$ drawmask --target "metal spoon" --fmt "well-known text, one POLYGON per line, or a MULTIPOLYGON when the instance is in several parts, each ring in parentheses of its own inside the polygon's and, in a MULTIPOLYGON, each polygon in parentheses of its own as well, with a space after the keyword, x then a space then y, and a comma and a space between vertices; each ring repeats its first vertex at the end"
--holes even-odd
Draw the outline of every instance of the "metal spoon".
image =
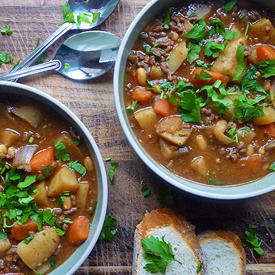
POLYGON ((61 46, 57 52, 53 60, 46 63, 15 71, 0 75, 0 80, 11 80, 22 77, 50 70, 55 70, 69 78, 77 80, 91 79, 100 76, 109 70, 114 66, 121 41, 121 39, 115 35, 101 31, 88 31, 86 32, 80 33, 73 36, 66 40, 61 46))
POLYGON ((68 3, 76 16, 80 13, 92 14, 94 12, 99 12, 99 17, 96 23, 92 24, 83 23, 77 28, 77 24, 69 23, 65 23, 39 46, 23 61, 16 67, 11 71, 13 72, 29 66, 50 46, 58 39, 64 34, 68 31, 72 29, 78 29, 82 30, 87 29, 91 29, 97 26, 107 19, 113 11, 118 4, 119 0, 88 0, 90 1, 84 0, 69 0, 68 3))

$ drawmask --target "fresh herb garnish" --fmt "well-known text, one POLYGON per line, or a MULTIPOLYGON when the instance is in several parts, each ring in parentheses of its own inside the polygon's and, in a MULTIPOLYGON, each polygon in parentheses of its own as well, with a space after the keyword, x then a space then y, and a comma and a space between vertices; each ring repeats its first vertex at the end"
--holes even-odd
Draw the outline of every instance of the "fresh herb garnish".
POLYGON ((13 61, 14 60, 8 53, 4 52, 0 52, 0 66, 4 63, 8 63, 13 61))
POLYGON ((247 35, 250 24, 248 22, 247 24, 244 36, 245 36, 245 40, 249 39, 248 38, 248 35, 247 35))
POLYGON ((118 162, 112 162, 108 173, 111 183, 113 181, 114 173, 115 173, 115 169, 118 165, 118 162))
POLYGON ((62 236, 66 233, 64 231, 58 228, 56 228, 56 231, 59 236, 62 236))
POLYGON ((132 114, 135 108, 139 105, 137 100, 132 100, 132 104, 131 107, 128 107, 127 110, 130 114, 132 114))
POLYGON ((237 143, 238 143, 238 136, 236 131, 236 127, 235 127, 231 128, 231 129, 227 131, 227 135, 237 143))
POLYGON ((236 58, 237 56, 238 65, 235 76, 234 75, 233 81, 237 81, 240 77, 245 67, 244 64, 244 50, 245 46, 243 46, 239 45, 237 49, 236 58))
POLYGON ((10 24, 6 24, 4 28, 1 30, 1 34, 5 34, 10 35, 14 32, 10 31, 10 24))
POLYGON ((67 63, 63 64, 65 65, 64 68, 64 70, 69 70, 70 69, 70 65, 67 63))
POLYGON ((67 196, 68 198, 69 194, 70 196, 69 191, 65 191, 61 194, 60 195, 60 200, 59 200, 62 207, 63 207, 64 202, 67 196))
POLYGON ((217 58, 222 50, 224 52, 225 49, 228 44, 229 43, 219 44, 214 41, 210 41, 205 44, 204 53, 207 57, 212 56, 213 58, 217 58))
POLYGON ((257 226, 253 225, 249 225, 249 227, 248 231, 245 231, 246 237, 245 236, 242 240, 243 247, 245 247, 252 246, 255 251, 261 256, 264 255, 264 252, 260 246, 262 242, 262 240, 261 240, 255 235, 257 230, 257 226))
POLYGON ((54 157, 58 160, 69 161, 70 159, 69 155, 69 151, 63 143, 59 141, 57 141, 54 143, 55 149, 56 147, 56 153, 55 151, 54 157))
POLYGON ((70 162, 68 164, 69 167, 76 172, 82 175, 83 176, 85 176, 86 172, 86 168, 80 163, 79 163, 77 159, 76 161, 70 162))
POLYGON ((24 238, 24 243, 27 244, 29 244, 34 237, 34 235, 32 235, 30 236, 25 239, 24 238))
POLYGON ((115 229, 116 223, 116 219, 112 217, 108 214, 106 214, 102 230, 100 234, 99 240, 105 240, 106 242, 110 242, 114 239, 113 238, 117 231, 116 227, 115 229))
POLYGON ((197 61, 195 65, 196 68, 200 68, 209 70, 213 65, 212 64, 208 64, 202 61, 197 61))
MULTIPOLYGON (((41 62, 43 62, 47 54, 47 51, 43 52, 34 62, 34 64, 41 62)), ((38 37, 37 40, 36 44, 33 50, 34 51, 38 46, 40 41, 40 37, 38 37)))
POLYGON ((239 0, 229 0, 224 6, 225 11, 228 13, 235 5, 238 1, 239 0))
POLYGON ((269 59, 266 59, 258 63, 257 64, 257 65, 259 69, 263 74, 263 78, 268 78, 272 76, 275 76, 275 59, 273 58, 269 59))
POLYGON ((169 7, 165 14, 162 25, 165 29, 169 28, 170 22, 170 16, 172 9, 173 8, 169 7))
POLYGON ((148 196, 151 192, 150 188, 144 184, 143 184, 141 188, 142 193, 144 197, 148 196))
POLYGON ((159 272, 163 274, 165 274, 167 266, 170 262, 175 261, 181 264, 180 262, 175 259, 171 244, 166 242, 164 239, 164 235, 161 240, 158 237, 150 236, 150 238, 146 237, 146 238, 141 240, 142 246, 145 251, 143 255, 145 259, 149 261, 143 268, 152 273, 156 273, 159 272))
POLYGON ((201 270, 203 265, 203 262, 202 262, 198 264, 197 267, 197 272, 198 274, 201 270))
POLYGON ((93 217, 95 213, 97 206, 98 202, 96 201, 94 205, 90 214, 90 217, 93 217))
MULTIPOLYGON (((274 162, 269 166, 269 170, 274 172, 275 170, 275 162, 274 162)), ((266 134, 266 133, 265 132, 265 134, 266 134)), ((267 135, 268 137, 268 134, 267 135)))
POLYGON ((208 73, 202 69, 200 72, 200 74, 196 74, 195 77, 195 79, 199 79, 207 81, 210 81, 212 79, 212 75, 208 73))
POLYGON ((57 262, 57 260, 55 259, 51 259, 50 261, 50 265, 49 263, 51 269, 54 267, 57 262))
POLYGON ((192 61, 195 61, 199 56, 202 44, 199 42, 194 41, 190 41, 188 44, 188 54, 187 59, 190 64, 194 62, 192 61))

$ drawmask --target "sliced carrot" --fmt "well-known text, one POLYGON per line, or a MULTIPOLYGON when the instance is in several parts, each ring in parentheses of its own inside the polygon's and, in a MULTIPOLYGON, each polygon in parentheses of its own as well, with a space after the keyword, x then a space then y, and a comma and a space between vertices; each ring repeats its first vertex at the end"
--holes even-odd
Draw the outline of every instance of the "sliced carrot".
POLYGON ((23 223, 22 225, 16 224, 12 227, 11 233, 14 239, 21 241, 29 237, 31 233, 34 233, 38 231, 37 222, 33 220, 29 219, 29 220, 23 223))
POLYGON ((240 163, 245 165, 245 170, 248 174, 252 174, 256 173, 260 170, 262 163, 262 156, 259 154, 253 154, 253 155, 243 158, 240 161, 240 163))
POLYGON ((274 58, 275 60, 275 49, 273 47, 269 46, 258 46, 256 49, 257 54, 258 62, 260 62, 266 59, 274 58))
POLYGON ((156 114, 163 116, 168 116, 173 114, 174 107, 172 103, 166 99, 165 98, 161 99, 159 97, 155 97, 153 104, 153 108, 156 114))
POLYGON ((270 137, 275 137, 275 123, 271 123, 271 124, 264 125, 260 127, 260 131, 261 130, 263 134, 262 135, 263 137, 272 138, 270 137))
POLYGON ((50 147, 46 149, 39 152, 30 160, 29 165, 32 169, 33 172, 36 171, 42 172, 42 167, 47 165, 52 166, 54 159, 54 151, 52 147, 50 147))
POLYGON ((222 84, 227 84, 229 80, 229 78, 228 77, 221 74, 217 72, 213 71, 205 70, 204 68, 204 72, 205 72, 211 75, 212 77, 209 81, 198 78, 195 78, 197 74, 199 77, 201 73, 201 69, 198 68, 194 70, 192 74, 191 79, 190 81, 194 84, 205 85, 210 85, 214 84, 217 80, 221 80, 222 84))
POLYGON ((132 99, 136 100, 141 103, 148 103, 150 101, 153 94, 150 90, 146 90, 145 88, 141 87, 137 86, 139 87, 135 87, 132 92, 132 99))
POLYGON ((88 238, 90 230, 89 223, 89 219, 85 216, 78 216, 72 220, 72 224, 70 224, 67 234, 67 238, 69 243, 73 245, 78 246, 84 242, 88 238))

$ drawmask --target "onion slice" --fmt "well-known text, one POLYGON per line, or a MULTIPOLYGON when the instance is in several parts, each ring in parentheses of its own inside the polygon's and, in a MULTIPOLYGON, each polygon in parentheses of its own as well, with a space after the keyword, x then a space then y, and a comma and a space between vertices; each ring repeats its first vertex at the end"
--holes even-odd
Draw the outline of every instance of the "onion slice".
POLYGON ((13 166, 24 165, 24 164, 28 164, 33 156, 36 150, 38 145, 25 145, 27 146, 23 146, 16 150, 15 158, 13 160, 13 166))

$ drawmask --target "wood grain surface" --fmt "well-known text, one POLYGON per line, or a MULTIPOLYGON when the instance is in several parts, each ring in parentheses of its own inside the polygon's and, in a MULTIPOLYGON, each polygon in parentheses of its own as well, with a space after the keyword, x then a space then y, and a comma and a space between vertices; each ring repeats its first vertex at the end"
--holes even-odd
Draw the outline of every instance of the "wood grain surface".
MULTIPOLYGON (((263 241, 262 247, 265 252, 265 256, 259 257, 250 249, 246 249, 247 255, 247 274, 254 275, 275 274, 275 227, 274 223, 275 207, 275 192, 249 199, 234 201, 219 201, 207 199, 188 194, 170 186, 146 167, 133 150, 127 141, 118 121, 113 98, 113 71, 95 80, 80 82, 70 80, 55 72, 43 73, 22 79, 17 81, 42 90, 59 100, 72 110, 85 124, 93 136, 104 159, 111 157, 113 161, 119 161, 113 183, 109 183, 109 194, 108 213, 117 219, 117 227, 118 231, 111 243, 102 242, 98 241, 94 249, 88 258, 75 274, 131 274, 133 239, 135 227, 141 220, 146 212, 159 207, 158 199, 162 193, 170 189, 175 199, 173 207, 195 225, 198 233, 206 229, 219 229, 232 230, 242 238, 249 224, 258 225, 258 235, 263 241), (143 182, 151 188, 151 195, 144 199, 140 189, 143 182)), ((33 49, 39 36, 43 41, 58 28, 58 25, 63 19, 60 7, 66 0, 0 0, 0 30, 9 22, 13 32, 12 36, 0 35, 0 52, 5 51, 14 57, 13 64, 3 64, 0 68, 0 73, 8 72, 18 59, 24 59, 33 49)), ((133 19, 150 0, 121 0, 115 11, 98 29, 113 33, 122 38, 133 19)), ((63 41, 70 36, 79 31, 72 31, 59 40, 48 50, 46 60, 51 59, 63 41)), ((107 172, 111 162, 105 162, 107 172)))

